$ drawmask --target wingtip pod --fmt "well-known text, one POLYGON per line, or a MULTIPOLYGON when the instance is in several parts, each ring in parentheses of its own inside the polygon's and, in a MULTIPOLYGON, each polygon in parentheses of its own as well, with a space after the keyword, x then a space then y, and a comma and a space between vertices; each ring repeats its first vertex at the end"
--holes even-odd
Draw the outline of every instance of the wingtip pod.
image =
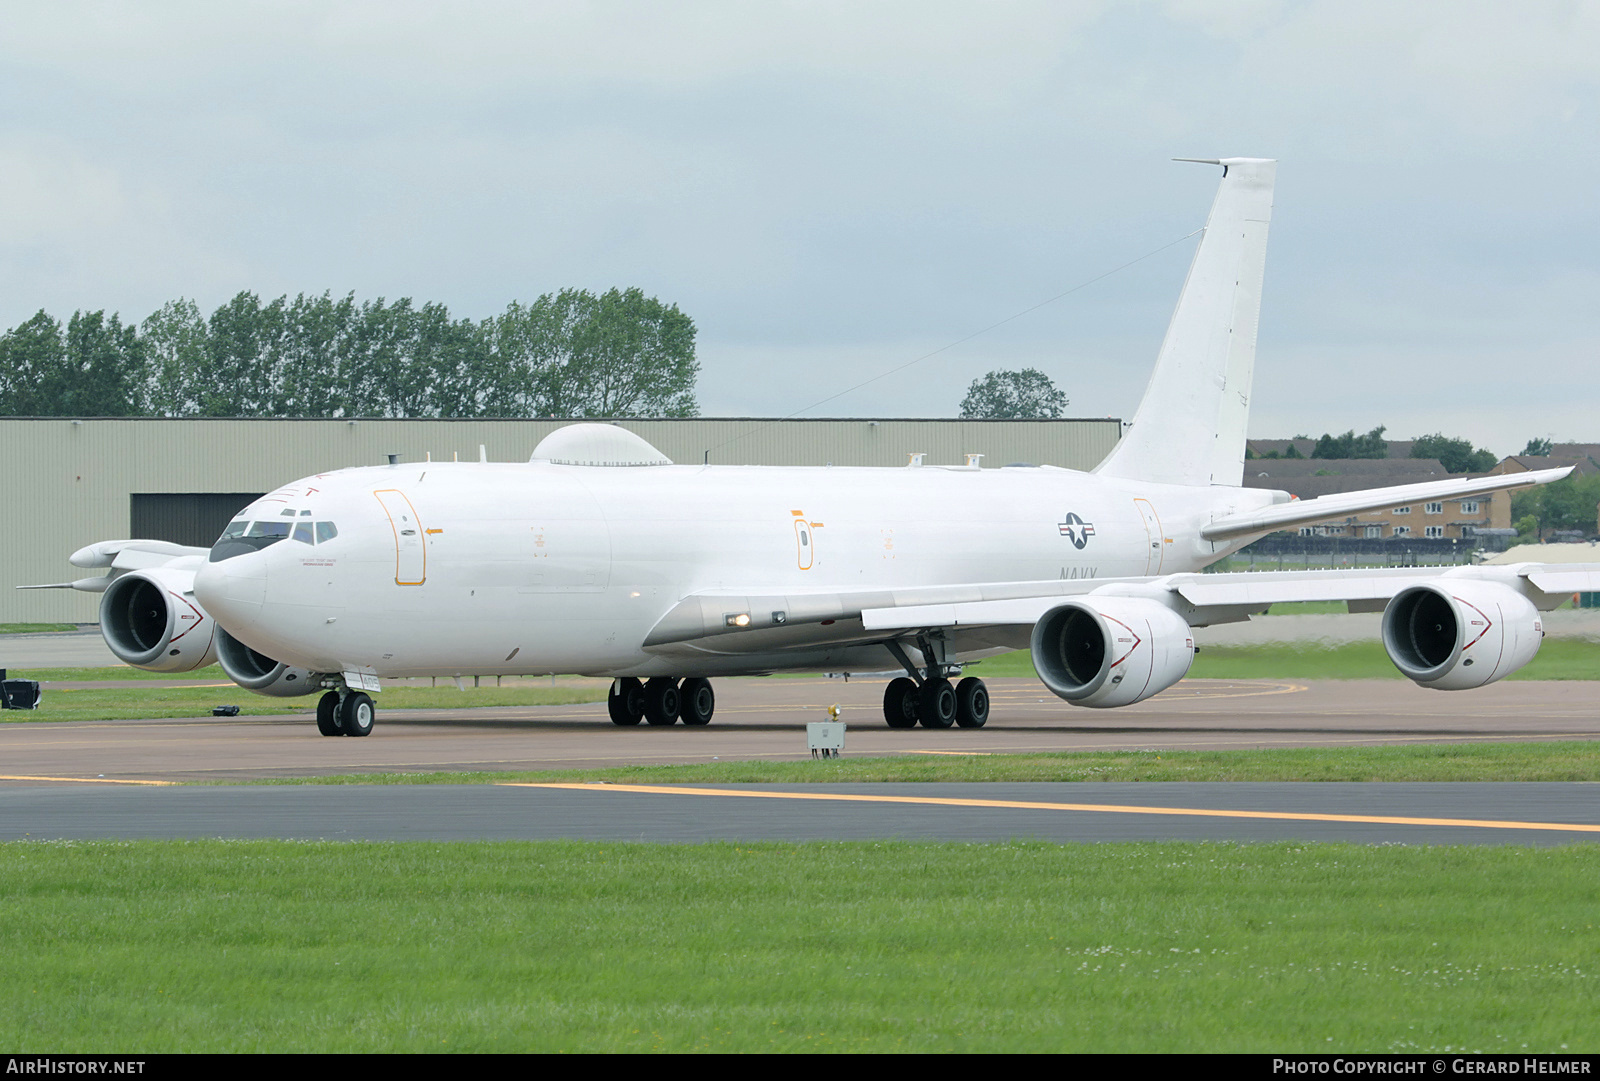
POLYGON ((1267 235, 1271 217, 1276 164, 1274 159, 1236 157, 1215 159, 1179 159, 1223 166, 1223 176, 1149 384, 1127 434, 1095 471, 1107 476, 1186 485, 1238 485, 1242 479, 1244 444, 1249 410, 1267 235))

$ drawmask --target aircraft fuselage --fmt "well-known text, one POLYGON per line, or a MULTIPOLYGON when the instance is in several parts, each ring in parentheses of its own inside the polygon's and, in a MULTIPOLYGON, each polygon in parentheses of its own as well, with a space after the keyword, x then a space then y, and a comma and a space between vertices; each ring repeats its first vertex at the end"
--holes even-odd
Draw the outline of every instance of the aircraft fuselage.
POLYGON ((832 468, 695 466, 612 467, 430 462, 344 470, 289 484, 247 508, 237 520, 334 524, 337 535, 321 541, 309 527, 264 549, 206 564, 195 577, 196 596, 230 634, 267 656, 315 671, 366 670, 380 676, 487 674, 711 675, 824 666, 887 668, 885 651, 835 642, 811 651, 708 653, 666 659, 642 646, 651 630, 684 597, 709 591, 803 594, 980 583, 1152 576, 1198 569, 1242 545, 1198 541, 1198 527, 1213 517, 1272 502, 1266 491, 1143 484, 1055 468, 832 468))

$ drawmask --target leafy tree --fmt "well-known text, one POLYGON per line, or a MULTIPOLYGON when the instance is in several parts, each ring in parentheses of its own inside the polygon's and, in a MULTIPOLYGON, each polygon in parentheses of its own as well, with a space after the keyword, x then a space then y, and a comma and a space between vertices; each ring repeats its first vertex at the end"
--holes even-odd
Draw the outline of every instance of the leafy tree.
POLYGON ((484 325, 465 319, 453 321, 444 305, 428 304, 414 311, 411 366, 416 371, 425 373, 426 388, 415 382, 392 381, 391 385, 404 387, 404 393, 391 397, 392 416, 427 415, 454 418, 481 416, 493 390, 488 338, 484 325), (420 414, 406 411, 414 404, 429 411, 420 414))
POLYGON ((545 400, 557 416, 654 416, 687 417, 699 413, 693 390, 699 366, 694 354, 695 326, 675 305, 664 305, 635 288, 625 292, 613 289, 598 298, 580 293, 567 320, 572 332, 570 350, 561 369, 550 369, 544 381, 545 400))
POLYGON ((1583 475, 1572 474, 1553 483, 1520 490, 1512 494, 1512 517, 1520 534, 1531 532, 1541 539, 1552 530, 1580 530, 1593 537, 1600 529, 1600 473, 1583 475), (1524 530, 1525 522, 1533 525, 1531 530, 1524 530))
POLYGON ((1314 459, 1379 459, 1388 457, 1388 444, 1383 438, 1385 426, 1378 426, 1359 438, 1352 429, 1340 436, 1334 436, 1325 433, 1317 442, 1310 457, 1314 459))
POLYGON ((600 294, 568 289, 480 322, 453 319, 442 304, 415 306, 409 298, 358 303, 352 293, 336 299, 329 293, 265 300, 243 291, 205 317, 190 300, 172 301, 136 327, 102 312, 77 312, 65 327, 44 312, 0 336, 0 413, 12 415, 126 415, 255 417, 422 416, 691 416, 696 414, 694 324, 686 314, 633 288, 600 294))
POLYGON ((1595 536, 1600 530, 1600 474, 1589 474, 1582 476, 1572 475, 1546 486, 1543 501, 1544 519, 1542 524, 1546 529, 1563 530, 1580 530, 1587 536, 1595 536))
POLYGON ((1522 456, 1530 456, 1549 457, 1552 451, 1554 443, 1549 439, 1535 437, 1529 440, 1522 452, 1522 456))
POLYGON ((644 296, 639 289, 612 290, 601 296, 582 290, 568 289, 526 305, 515 303, 486 325, 495 390, 484 406, 487 415, 525 415, 567 417, 642 416, 694 416, 699 410, 692 391, 699 366, 694 356, 695 325, 678 308, 644 296))
POLYGON ((125 416, 136 412, 135 392, 143 377, 143 348, 134 325, 124 326, 117 315, 106 316, 103 311, 74 313, 66 327, 64 364, 41 382, 41 391, 54 406, 54 416, 125 416))
POLYGON ((291 301, 274 302, 279 319, 268 324, 276 333, 267 339, 267 365, 272 372, 269 416, 332 417, 351 414, 350 375, 356 359, 352 345, 357 332, 358 313, 353 294, 335 300, 327 292, 315 298, 300 294, 291 301))
POLYGON ((141 415, 175 417, 192 416, 199 414, 202 374, 208 362, 209 327, 193 300, 181 298, 165 305, 146 319, 140 328, 145 354, 145 376, 137 391, 136 400, 141 415))
POLYGON ((1036 369, 1028 368, 1020 370, 995 370, 972 382, 960 408, 960 417, 966 419, 1053 419, 1062 416, 1069 400, 1046 375, 1036 369))
POLYGON ((5 414, 15 416, 34 416, 57 415, 47 387, 65 365, 65 347, 60 323, 42 310, 0 337, 0 404, 5 414))
POLYGON ((207 353, 199 375, 199 415, 215 417, 273 417, 280 377, 274 366, 287 298, 283 297, 264 305, 256 295, 245 290, 214 311, 208 320, 207 353))
POLYGON ((1492 468, 1498 460, 1492 452, 1482 449, 1474 450, 1470 441, 1436 434, 1420 437, 1413 442, 1411 458, 1438 459, 1449 473, 1485 472, 1492 468))
POLYGON ((139 404, 134 400, 143 376, 143 347, 134 326, 123 326, 115 314, 108 318, 104 312, 75 312, 65 328, 43 310, 0 338, 0 408, 10 415, 59 416, 121 416, 136 412, 139 404))

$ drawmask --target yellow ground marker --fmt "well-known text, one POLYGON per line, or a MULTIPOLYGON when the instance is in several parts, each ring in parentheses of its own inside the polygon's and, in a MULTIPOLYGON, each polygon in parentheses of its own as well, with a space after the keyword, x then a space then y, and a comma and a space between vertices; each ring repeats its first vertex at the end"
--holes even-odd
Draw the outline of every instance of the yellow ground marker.
POLYGON ((943 797, 759 791, 665 786, 582 783, 508 783, 504 786, 614 792, 856 802, 871 802, 985 808, 1024 809, 1175 816, 1402 825, 1424 825, 1475 828, 1600 833, 1600 824, 1582 824, 1394 816, 1383 816, 1139 806, 950 798, 943 797))
POLYGON ((156 786, 172 786, 180 783, 172 781, 68 777, 0 775, 0 781, 42 781, 76 783, 85 783, 122 784, 156 786))

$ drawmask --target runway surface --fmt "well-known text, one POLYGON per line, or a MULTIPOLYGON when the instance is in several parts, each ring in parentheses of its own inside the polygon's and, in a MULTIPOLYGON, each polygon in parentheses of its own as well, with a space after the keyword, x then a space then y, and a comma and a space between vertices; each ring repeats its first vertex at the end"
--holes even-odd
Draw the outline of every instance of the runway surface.
POLYGON ((349 773, 555 769, 738 760, 808 760, 804 727, 838 704, 849 726, 845 755, 963 755, 1078 750, 1227 749, 1600 738, 1600 713, 1591 683, 1504 682, 1469 693, 1443 695, 1402 681, 1186 681, 1151 701, 1107 712, 1070 708, 1032 679, 991 679, 993 715, 983 730, 890 730, 881 719, 883 680, 719 679, 717 715, 706 728, 620 728, 608 722, 603 705, 384 710, 372 737, 321 738, 312 718, 220 718, 0 724, 0 839, 244 837, 419 840, 564 838, 645 841, 890 839, 1095 841, 1148 839, 1560 844, 1600 840, 1600 785, 1569 784, 998 784, 586 786, 185 786, 183 782, 286 778, 349 773))
POLYGON ((559 839, 654 842, 883 840, 1104 842, 1138 840, 1272 841, 1291 840, 1374 843, 1557 844, 1600 839, 1600 786, 1588 784, 1046 783, 945 784, 907 783, 832 785, 601 785, 255 786, 20 788, 0 790, 0 839, 275 838, 381 841, 559 839))
POLYGON ((398 711, 381 708, 374 734, 360 739, 319 737, 309 711, 301 718, 225 718, 0 724, 0 786, 25 784, 232 780, 372 772, 522 770, 739 760, 790 760, 808 758, 804 723, 825 719, 829 705, 840 704, 848 729, 845 755, 980 754, 1081 750, 1219 749, 1600 738, 1600 711, 1592 684, 1581 682, 1502 682, 1468 693, 1435 693, 1402 681, 1186 681, 1152 700, 1115 711, 1082 710, 1062 703, 1032 679, 991 679, 993 714, 985 729, 890 730, 881 719, 882 680, 719 679, 717 713, 708 727, 619 728, 607 721, 603 705, 398 711))

